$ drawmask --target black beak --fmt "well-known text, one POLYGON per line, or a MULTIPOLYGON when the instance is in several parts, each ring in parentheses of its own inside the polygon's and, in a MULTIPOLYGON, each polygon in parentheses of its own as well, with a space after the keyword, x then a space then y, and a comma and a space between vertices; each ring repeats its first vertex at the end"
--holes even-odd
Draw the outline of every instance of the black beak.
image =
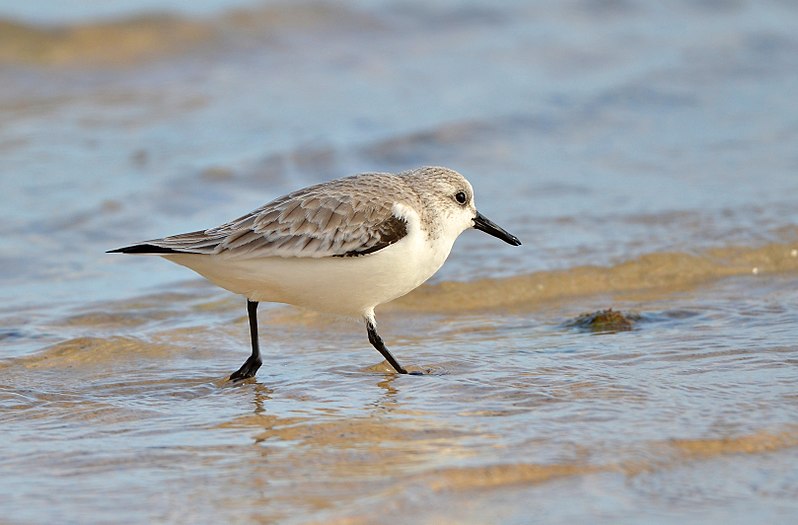
POLYGON ((521 244, 520 240, 503 229, 482 215, 478 211, 473 220, 474 228, 482 231, 500 239, 514 246, 520 246, 521 244))

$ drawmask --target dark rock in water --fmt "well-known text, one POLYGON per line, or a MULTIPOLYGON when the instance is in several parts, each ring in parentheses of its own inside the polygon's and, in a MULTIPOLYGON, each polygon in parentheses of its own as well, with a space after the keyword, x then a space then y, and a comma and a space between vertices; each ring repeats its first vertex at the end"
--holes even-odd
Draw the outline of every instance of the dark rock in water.
POLYGON ((610 308, 608 309, 579 315, 578 317, 567 323, 568 326, 575 327, 595 333, 612 333, 632 330, 634 325, 641 317, 637 314, 625 314, 610 308))

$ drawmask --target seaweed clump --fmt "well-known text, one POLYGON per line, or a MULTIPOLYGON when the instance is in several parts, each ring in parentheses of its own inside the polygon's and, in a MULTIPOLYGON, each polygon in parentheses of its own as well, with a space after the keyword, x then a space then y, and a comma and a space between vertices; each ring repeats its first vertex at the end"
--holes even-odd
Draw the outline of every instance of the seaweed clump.
POLYGON ((594 333, 613 333, 632 330, 635 324, 640 318, 638 314, 624 313, 611 308, 608 309, 582 314, 567 323, 568 326, 577 328, 594 333))

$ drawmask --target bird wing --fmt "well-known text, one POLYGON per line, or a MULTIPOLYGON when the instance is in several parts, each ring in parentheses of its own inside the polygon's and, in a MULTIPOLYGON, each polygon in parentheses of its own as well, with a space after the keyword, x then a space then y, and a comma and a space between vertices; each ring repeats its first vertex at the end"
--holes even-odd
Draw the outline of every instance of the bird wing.
POLYGON ((147 241, 112 251, 124 253, 155 254, 183 253, 206 254, 223 254, 233 257, 308 257, 312 258, 360 256, 378 251, 396 242, 407 235, 407 222, 394 214, 395 195, 400 188, 395 176, 370 174, 368 179, 357 181, 362 175, 306 188, 277 199, 239 218, 214 228, 147 241))

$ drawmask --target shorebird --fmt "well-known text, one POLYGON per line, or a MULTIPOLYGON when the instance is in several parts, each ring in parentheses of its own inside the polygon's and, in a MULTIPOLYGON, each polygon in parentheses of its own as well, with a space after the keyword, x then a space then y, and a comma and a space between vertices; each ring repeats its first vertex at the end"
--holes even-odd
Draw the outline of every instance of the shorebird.
POLYGON ((399 374, 407 373, 386 347, 376 328, 375 307, 407 294, 431 277, 443 265, 459 235, 466 229, 475 228, 517 247, 520 241, 477 211, 471 184, 456 171, 441 167, 424 167, 398 173, 366 173, 330 181, 295 191, 218 227, 141 242, 107 252, 159 256, 193 270, 218 286, 246 297, 251 341, 251 355, 229 380, 239 380, 255 376, 262 363, 258 334, 257 307, 261 301, 283 303, 318 311, 360 317, 365 321, 369 341, 399 374))

